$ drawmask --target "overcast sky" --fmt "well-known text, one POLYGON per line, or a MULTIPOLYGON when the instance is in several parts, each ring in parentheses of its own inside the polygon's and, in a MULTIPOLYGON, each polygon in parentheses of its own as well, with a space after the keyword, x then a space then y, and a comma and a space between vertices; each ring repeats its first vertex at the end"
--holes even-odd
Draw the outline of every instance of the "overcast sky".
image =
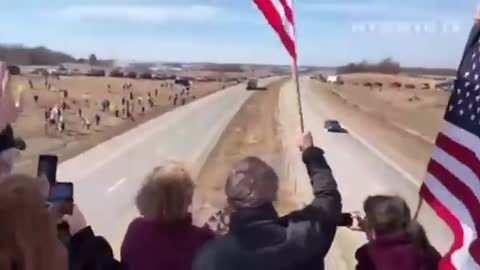
MULTIPOLYGON (((4 5, 0 22, 0 43, 16 43, 31 46, 42 45, 72 54, 77 57, 86 57, 91 53, 96 53, 98 57, 125 60, 152 61, 197 61, 289 64, 289 59, 278 40, 254 5, 252 0, 45 0, 16 0, 4 5)), ((340 65, 352 61, 366 60, 375 61, 391 56, 405 65, 414 66, 449 67, 456 68, 472 24, 477 1, 471 0, 296 0, 299 64, 329 66, 340 65)))

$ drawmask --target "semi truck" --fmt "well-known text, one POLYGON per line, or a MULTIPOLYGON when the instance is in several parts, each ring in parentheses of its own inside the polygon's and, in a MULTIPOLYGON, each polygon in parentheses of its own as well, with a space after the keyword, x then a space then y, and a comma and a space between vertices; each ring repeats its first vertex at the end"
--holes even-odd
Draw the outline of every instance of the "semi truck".
POLYGON ((254 90, 258 88, 258 83, 256 79, 251 79, 249 80, 248 80, 247 84, 247 88, 245 89, 250 90, 254 90))

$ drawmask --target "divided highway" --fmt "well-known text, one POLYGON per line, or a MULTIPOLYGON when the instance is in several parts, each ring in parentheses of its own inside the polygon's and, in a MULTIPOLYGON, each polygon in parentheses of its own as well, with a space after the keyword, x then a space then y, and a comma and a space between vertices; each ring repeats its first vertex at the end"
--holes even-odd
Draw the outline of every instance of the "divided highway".
MULTIPOLYGON (((407 172, 376 150, 371 142, 373 137, 360 137, 350 130, 350 134, 328 133, 323 128, 324 119, 335 119, 335 115, 331 115, 325 102, 314 92, 319 90, 310 89, 309 78, 301 78, 302 98, 306 129, 311 130, 315 139, 321 147, 325 149, 326 156, 333 170, 343 197, 344 211, 362 210, 362 202, 368 195, 383 194, 392 194, 399 195, 405 198, 414 213, 418 200, 419 180, 414 180, 407 172)), ((419 220, 424 225, 433 244, 442 252, 446 252, 452 240, 451 233, 444 223, 440 221, 430 208, 424 207, 420 213, 419 220)), ((335 250, 331 252, 335 260, 340 259, 344 260, 348 269, 354 269, 354 260, 353 256, 355 249, 366 241, 363 234, 355 233, 345 229, 340 229, 335 244, 335 250)), ((294 91, 293 84, 285 87, 285 91, 294 91)))
MULTIPOLYGON (((135 195, 147 173, 154 167, 160 165, 167 160, 175 160, 186 161, 195 177, 226 126, 252 93, 245 90, 245 84, 240 84, 211 95, 167 113, 119 136, 112 139, 80 155, 61 164, 58 171, 58 178, 60 182, 73 181, 75 186, 75 200, 86 217, 88 222, 98 234, 105 236, 112 245, 117 255, 128 225, 131 220, 138 215, 134 202, 135 195)), ((270 78, 261 82, 266 84, 276 79, 270 78)))

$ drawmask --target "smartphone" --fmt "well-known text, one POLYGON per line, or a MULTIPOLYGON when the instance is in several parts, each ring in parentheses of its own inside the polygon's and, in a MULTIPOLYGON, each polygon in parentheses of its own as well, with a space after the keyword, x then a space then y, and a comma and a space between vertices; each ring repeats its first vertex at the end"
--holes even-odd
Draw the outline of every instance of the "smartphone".
POLYGON ((58 156, 54 155, 40 155, 38 161, 37 174, 38 178, 43 176, 47 178, 51 186, 55 185, 56 181, 57 168, 58 164, 58 156))
POLYGON ((72 201, 73 199, 74 192, 73 187, 73 183, 57 183, 53 185, 52 185, 50 189, 48 198, 48 202, 55 204, 58 203, 62 203, 68 201, 72 201))
POLYGON ((342 213, 338 224, 337 225, 337 226, 346 227, 351 227, 353 224, 353 219, 351 214, 349 213, 342 213))

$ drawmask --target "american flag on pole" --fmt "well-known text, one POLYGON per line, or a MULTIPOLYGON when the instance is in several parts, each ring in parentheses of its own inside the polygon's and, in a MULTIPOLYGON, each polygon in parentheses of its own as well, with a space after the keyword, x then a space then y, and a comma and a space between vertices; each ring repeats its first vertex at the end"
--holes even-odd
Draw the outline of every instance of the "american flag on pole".
POLYGON ((295 35, 295 26, 294 9, 293 5, 292 0, 254 0, 254 1, 267 20, 268 22, 278 35, 288 52, 295 64, 297 59, 297 55, 295 35))
POLYGON ((4 129, 8 123, 13 123, 16 119, 19 113, 19 110, 10 89, 7 86, 8 81, 9 77, 8 71, 7 64, 3 62, 0 62, 0 131, 4 129))
POLYGON ((444 118, 445 122, 443 130, 439 133, 427 171, 427 176, 421 188, 420 194, 423 198, 446 223, 452 231, 454 236, 454 242, 450 250, 443 259, 440 266, 441 270, 469 270, 480 269, 480 244, 478 235, 480 231, 480 34, 479 25, 474 25, 460 65, 452 94, 450 98, 444 118))

